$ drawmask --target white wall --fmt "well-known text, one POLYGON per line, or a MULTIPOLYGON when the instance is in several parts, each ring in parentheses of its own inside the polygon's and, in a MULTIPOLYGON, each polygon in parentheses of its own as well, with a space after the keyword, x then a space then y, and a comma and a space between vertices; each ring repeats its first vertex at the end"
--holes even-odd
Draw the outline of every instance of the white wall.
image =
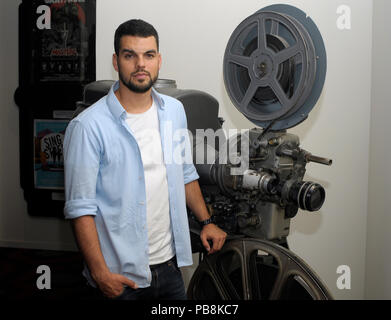
POLYGON ((374 0, 373 55, 371 125, 371 137, 369 183, 368 226, 367 249, 366 288, 365 295, 366 299, 391 299, 391 257, 390 252, 391 234, 390 230, 391 224, 391 211, 390 207, 391 191, 391 151, 389 139, 391 135, 391 127, 389 123, 391 116, 390 81, 391 65, 389 60, 391 56, 391 27, 389 23, 389 12, 391 12, 391 2, 386 0, 374 0))
POLYGON ((327 1, 321 3, 325 6, 320 8, 320 1, 313 5, 316 9, 314 14, 309 13, 317 24, 323 35, 328 56, 328 71, 323 94, 316 109, 310 114, 309 120, 295 130, 302 139, 302 145, 313 153, 329 157, 334 161, 331 168, 312 164, 306 167, 308 179, 319 181, 326 187, 326 202, 319 214, 303 213, 293 223, 295 229, 292 235, 292 249, 305 259, 321 276, 338 299, 363 299, 364 288, 368 178, 369 127, 371 82, 372 10, 372 2, 367 0, 362 1, 327 1), (340 31, 336 26, 336 8, 342 4, 350 5, 352 12, 352 23, 351 30, 340 31), (351 290, 338 290, 336 286, 337 275, 336 271, 339 265, 348 265, 351 269, 351 290))
MULTIPOLYGON (((326 1, 304 0, 290 0, 283 3, 295 5, 308 13, 319 27, 324 39, 328 56, 328 72, 323 94, 307 121, 292 131, 301 137, 303 148, 315 154, 334 159, 333 167, 309 164, 307 179, 322 183, 326 187, 327 201, 318 214, 300 213, 293 222, 290 243, 291 249, 311 265, 338 299, 359 299, 364 297, 364 287, 368 184, 369 125, 370 111, 371 69, 372 23, 372 0, 332 0, 326 1), (336 288, 336 270, 339 265, 350 265, 352 272, 352 290, 341 291, 336 288), (336 25, 337 16, 336 11, 341 4, 348 4, 352 10, 352 30, 340 31, 336 25)), ((138 17, 150 22, 158 29, 161 40, 161 51, 164 59, 161 77, 176 79, 179 88, 202 90, 215 96, 220 101, 220 115, 226 119, 225 128, 249 128, 253 127, 232 105, 225 91, 223 83, 222 64, 225 47, 232 32, 242 20, 263 7, 281 1, 251 0, 242 1, 230 0, 175 0, 139 2, 124 0, 97 0, 97 79, 115 79, 115 74, 111 65, 111 57, 113 50, 113 35, 116 27, 125 20, 138 17)), ((2 0, 1 5, 1 42, 7 44, 7 51, 2 48, 0 91, 1 95, 1 143, 0 172, 1 176, 0 193, 0 245, 19 243, 21 245, 52 248, 73 248, 74 244, 68 225, 55 219, 30 218, 27 214, 19 184, 18 133, 18 111, 11 97, 17 85, 17 0, 2 0)))

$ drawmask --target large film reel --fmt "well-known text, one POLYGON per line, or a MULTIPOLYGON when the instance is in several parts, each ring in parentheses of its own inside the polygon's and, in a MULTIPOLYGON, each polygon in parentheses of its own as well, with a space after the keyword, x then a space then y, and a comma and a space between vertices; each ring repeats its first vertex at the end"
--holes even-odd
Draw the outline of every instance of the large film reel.
POLYGON ((218 300, 319 300, 329 300, 331 296, 323 283, 306 263, 290 251, 279 245, 266 241, 254 239, 230 240, 219 253, 206 257, 199 266, 192 278, 187 293, 190 299, 201 300, 209 299, 218 300))
POLYGON ((272 130, 278 130, 290 128, 305 120, 317 101, 321 93, 325 79, 326 71, 326 52, 320 32, 312 20, 302 11, 297 8, 286 5, 273 5, 260 10, 243 21, 233 32, 227 45, 223 64, 225 86, 230 97, 236 108, 251 121, 258 126, 265 128, 270 126, 272 130))

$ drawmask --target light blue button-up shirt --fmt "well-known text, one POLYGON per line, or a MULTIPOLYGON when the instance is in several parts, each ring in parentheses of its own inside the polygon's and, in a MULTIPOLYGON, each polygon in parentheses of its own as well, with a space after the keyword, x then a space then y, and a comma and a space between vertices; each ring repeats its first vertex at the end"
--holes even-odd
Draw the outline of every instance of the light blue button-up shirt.
MULTIPOLYGON (((149 266, 145 184, 143 165, 139 148, 130 128, 126 122, 126 112, 114 94, 120 84, 116 82, 107 95, 73 119, 67 127, 64 142, 65 188, 66 200, 64 214, 67 219, 73 219, 86 215, 94 215, 102 253, 111 272, 124 275, 137 283, 139 287, 150 287, 151 277, 149 266)), ((183 147, 188 137, 183 131, 188 127, 183 106, 177 99, 157 93, 153 88, 152 94, 157 104, 163 155, 166 165, 171 223, 178 266, 192 265, 192 255, 185 199, 185 184, 198 179, 198 175, 193 164, 188 161, 178 161, 178 154, 183 156, 183 147)), ((91 284, 95 285, 86 266, 84 273, 91 284)))

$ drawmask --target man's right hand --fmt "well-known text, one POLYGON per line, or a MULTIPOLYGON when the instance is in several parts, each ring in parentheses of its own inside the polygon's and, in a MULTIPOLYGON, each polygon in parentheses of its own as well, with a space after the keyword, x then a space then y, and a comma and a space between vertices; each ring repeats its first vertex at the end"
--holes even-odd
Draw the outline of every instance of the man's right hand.
POLYGON ((97 284, 99 288, 106 297, 111 298, 115 298, 121 295, 125 289, 125 286, 132 287, 130 288, 136 289, 138 288, 137 284, 133 281, 122 275, 108 272, 102 275, 94 277, 94 279, 97 284))
POLYGON ((98 235, 95 223, 94 216, 86 215, 72 220, 72 223, 77 242, 80 249, 94 280, 103 294, 109 298, 115 298, 122 294, 126 285, 137 290, 137 286, 135 282, 119 274, 111 273, 107 266, 101 251, 98 235))

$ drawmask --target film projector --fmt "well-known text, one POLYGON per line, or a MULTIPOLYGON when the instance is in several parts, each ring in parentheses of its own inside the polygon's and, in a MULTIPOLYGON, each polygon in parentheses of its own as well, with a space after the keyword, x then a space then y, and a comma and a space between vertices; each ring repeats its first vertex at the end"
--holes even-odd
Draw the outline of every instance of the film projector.
MULTIPOLYGON (((232 166, 238 163, 218 164, 218 154, 214 165, 196 165, 205 200, 216 223, 229 234, 226 244, 219 253, 209 256, 204 255, 189 284, 188 295, 190 299, 310 299, 315 300, 332 299, 331 294, 319 278, 304 261, 288 250, 287 239, 291 220, 300 209, 314 212, 320 209, 325 199, 325 190, 320 184, 303 180, 306 164, 311 161, 331 166, 332 160, 315 156, 299 147, 299 137, 285 131, 305 120, 319 98, 324 84, 326 72, 326 52, 321 35, 315 24, 303 11, 289 5, 274 5, 262 9, 242 21, 233 32, 226 47, 223 66, 225 87, 233 104, 242 114, 259 128, 249 130, 248 136, 241 135, 230 138, 230 145, 248 143, 247 153, 241 161, 248 160, 249 166, 241 175, 232 175, 232 166)), ((233 149, 239 158, 244 155, 237 152, 243 148, 233 149)), ((196 230, 194 223, 191 230, 196 230)))
MULTIPOLYGON (((215 223, 229 234, 222 250, 214 255, 206 255, 199 238, 200 228, 192 213, 188 211, 193 253, 199 252, 200 258, 199 264, 188 286, 188 298, 198 300, 263 300, 286 299, 323 300, 332 299, 330 292, 313 270, 300 258, 289 250, 287 242, 291 219, 295 217, 299 209, 314 212, 321 208, 325 199, 325 190, 320 184, 304 180, 306 163, 313 162, 331 166, 332 160, 316 156, 300 148, 299 137, 286 131, 304 121, 319 99, 326 76, 326 52, 321 34, 313 21, 301 10, 292 6, 279 4, 263 8, 247 18, 233 31, 226 48, 223 65, 225 87, 234 106, 258 128, 229 137, 220 134, 218 139, 206 139, 197 137, 197 130, 212 130, 216 132, 222 129, 223 119, 218 117, 218 102, 214 97, 201 91, 177 89, 175 81, 159 79, 154 86, 158 91, 176 98, 184 104, 188 122, 188 128, 193 135, 193 160, 200 177, 199 181, 205 201, 215 223), (208 160, 199 158, 208 154, 208 160)), ((85 86, 84 101, 80 102, 76 114, 93 103, 108 92, 114 81, 98 81, 85 86)))

